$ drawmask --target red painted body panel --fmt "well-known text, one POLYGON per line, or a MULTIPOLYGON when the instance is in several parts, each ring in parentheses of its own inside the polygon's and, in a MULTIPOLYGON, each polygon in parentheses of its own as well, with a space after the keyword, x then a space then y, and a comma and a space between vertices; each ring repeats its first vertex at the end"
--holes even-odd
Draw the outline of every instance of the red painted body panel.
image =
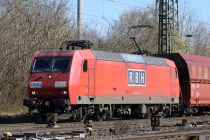
POLYGON ((75 51, 72 63, 71 72, 69 82, 69 95, 70 103, 73 104, 77 104, 78 98, 80 96, 87 96, 89 91, 88 80, 88 73, 82 71, 82 67, 84 62, 84 60, 95 60, 95 58, 91 50, 79 50, 81 51, 75 51))
POLYGON ((39 57, 54 56, 71 56, 76 52, 74 51, 63 51, 53 50, 55 51, 52 50, 50 51, 39 51, 35 52, 34 57, 39 57))
MULTIPOLYGON (((71 96, 70 98, 72 104, 77 104, 77 100, 79 96, 100 97, 109 97, 113 96, 118 97, 130 96, 137 97, 174 97, 179 98, 179 87, 178 76, 174 78, 175 68, 175 64, 171 61, 167 59, 168 66, 163 66, 151 65, 131 63, 119 62, 115 61, 99 60, 93 59, 95 58, 91 56, 92 59, 85 57, 92 55, 91 51, 90 53, 85 55, 81 54, 82 58, 87 59, 88 61, 88 72, 86 73, 82 72, 81 70, 81 66, 77 67, 77 72, 81 71, 80 75, 79 79, 71 78, 80 83, 76 83, 74 88, 70 89, 71 96), (146 70, 146 86, 128 86, 128 69, 146 70)), ((74 71, 71 71, 71 74, 76 76, 76 72, 74 75, 74 71)))
POLYGON ((113 62, 109 61, 97 60, 96 81, 97 81, 96 86, 96 92, 98 96, 112 96, 110 95, 119 96, 137 96, 156 97, 166 96, 171 97, 171 96, 176 97, 180 96, 179 95, 179 89, 178 78, 176 79, 174 80, 174 73, 172 75, 171 68, 169 68, 171 67, 140 64, 129 63, 113 62), (145 70, 146 72, 146 86, 128 86, 128 77, 127 75, 128 69, 136 69, 145 70), (172 83, 173 79, 175 82, 173 86, 174 86, 174 91, 172 91, 172 83))

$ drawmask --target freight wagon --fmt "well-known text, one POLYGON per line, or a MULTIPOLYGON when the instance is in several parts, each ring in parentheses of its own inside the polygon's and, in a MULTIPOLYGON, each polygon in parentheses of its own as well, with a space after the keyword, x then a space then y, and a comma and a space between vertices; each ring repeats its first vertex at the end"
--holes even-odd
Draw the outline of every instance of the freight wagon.
POLYGON ((210 101, 210 58, 205 56, 201 56, 195 55, 186 54, 172 53, 173 54, 169 54, 162 56, 173 61, 174 61, 178 70, 179 79, 181 91, 180 94, 180 104, 184 105, 183 108, 185 113, 190 114, 188 113, 200 114, 205 111, 209 111, 210 101))

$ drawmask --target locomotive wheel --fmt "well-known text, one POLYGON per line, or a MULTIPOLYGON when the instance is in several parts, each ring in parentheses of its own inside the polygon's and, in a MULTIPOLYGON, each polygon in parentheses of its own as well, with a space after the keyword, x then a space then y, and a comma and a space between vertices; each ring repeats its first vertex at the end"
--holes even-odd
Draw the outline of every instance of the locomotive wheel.
POLYGON ((145 113, 142 113, 141 116, 142 119, 147 119, 148 117, 149 116, 145 113))
POLYGON ((84 114, 81 110, 81 108, 79 109, 74 111, 72 116, 71 119, 73 121, 77 122, 81 122, 85 120, 87 116, 85 112, 84 114))
POLYGON ((46 118, 43 113, 37 113, 33 114, 33 119, 34 123, 40 124, 41 123, 45 123, 46 122, 46 118))
POLYGON ((96 117, 98 121, 102 121, 107 120, 107 113, 104 111, 98 111, 96 115, 96 117))
POLYGON ((72 116, 71 120, 75 122, 82 122, 86 119, 86 115, 83 115, 81 119, 80 115, 75 115, 77 116, 72 116))

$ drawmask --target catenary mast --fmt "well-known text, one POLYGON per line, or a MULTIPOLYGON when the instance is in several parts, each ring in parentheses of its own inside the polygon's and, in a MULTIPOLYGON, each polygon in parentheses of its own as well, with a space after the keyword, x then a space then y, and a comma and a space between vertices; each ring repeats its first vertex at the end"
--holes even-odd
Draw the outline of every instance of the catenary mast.
POLYGON ((174 33, 177 29, 178 31, 178 0, 156 0, 156 12, 159 19, 159 23, 158 42, 158 54, 162 54, 171 53, 173 52, 172 41, 175 35, 174 33))

